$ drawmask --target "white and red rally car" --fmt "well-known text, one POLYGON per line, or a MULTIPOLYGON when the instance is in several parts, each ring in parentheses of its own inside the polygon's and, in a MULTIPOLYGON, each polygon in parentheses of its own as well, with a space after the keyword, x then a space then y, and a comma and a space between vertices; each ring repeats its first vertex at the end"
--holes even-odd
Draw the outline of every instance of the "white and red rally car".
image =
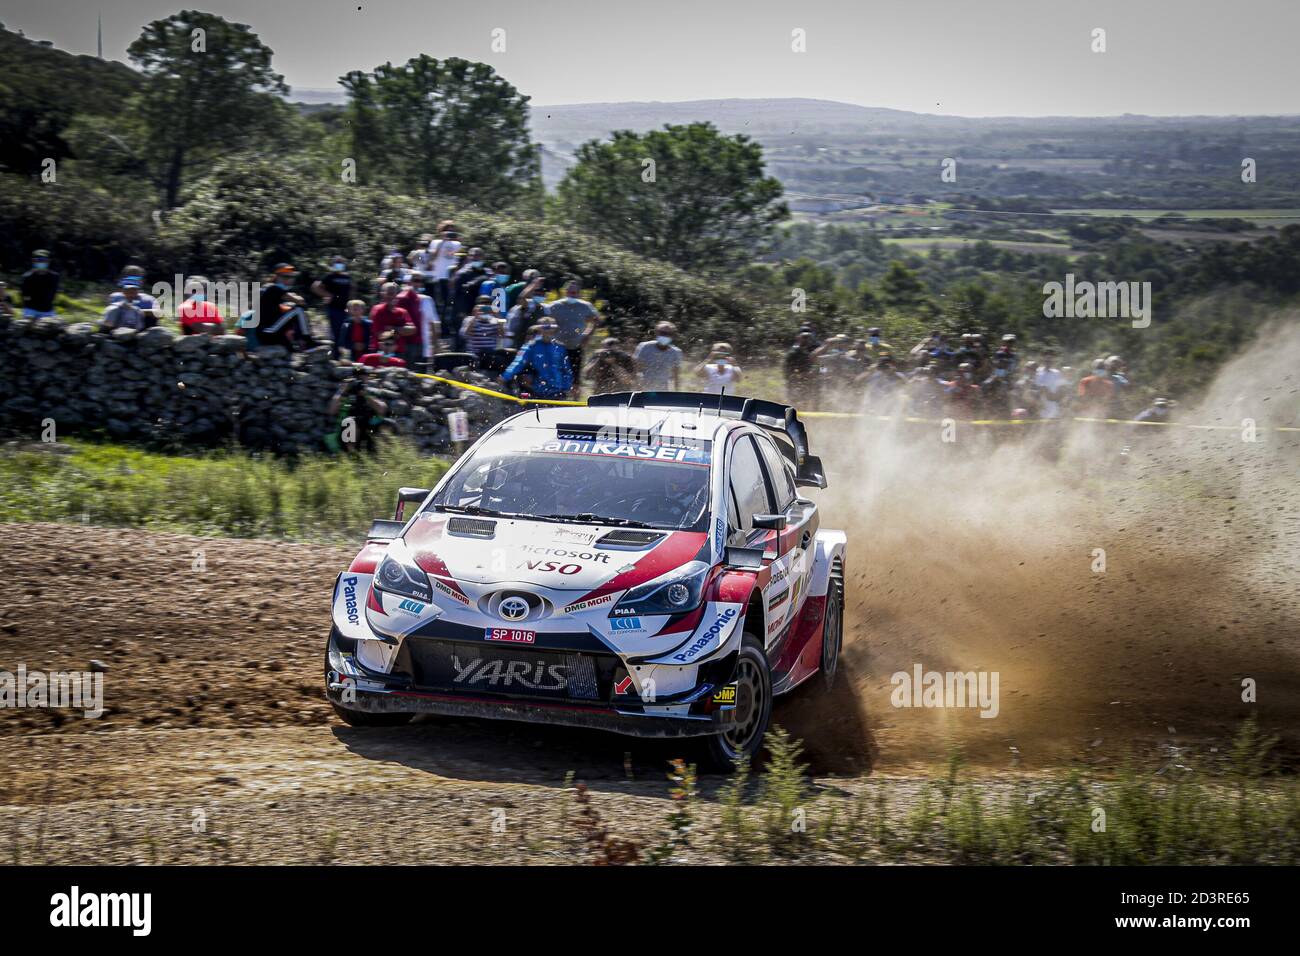
POLYGON ((775 697, 820 673, 826 688, 833 682, 842 641, 845 534, 820 528, 818 507, 798 489, 826 486, 820 460, 808 453, 806 432, 793 407, 755 399, 676 392, 597 395, 584 407, 553 407, 516 414, 486 432, 432 489, 401 489, 395 520, 375 521, 365 546, 336 582, 326 664, 327 693, 342 719, 354 725, 403 722, 418 713, 487 717, 597 727, 635 736, 700 736, 711 764, 722 769, 759 750, 775 697))

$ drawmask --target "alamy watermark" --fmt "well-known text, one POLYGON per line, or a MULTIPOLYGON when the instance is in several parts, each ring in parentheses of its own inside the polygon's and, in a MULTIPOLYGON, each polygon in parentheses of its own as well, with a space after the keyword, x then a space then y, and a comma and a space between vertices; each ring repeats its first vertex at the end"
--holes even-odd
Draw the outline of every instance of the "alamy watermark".
POLYGON ((259 307, 260 301, 260 285, 256 282, 242 282, 236 281, 220 282, 192 277, 188 279, 177 273, 172 282, 159 282, 154 284, 150 291, 155 300, 158 311, 167 316, 176 316, 176 311, 183 302, 196 297, 213 304, 220 314, 240 316, 240 327, 257 327, 260 323, 259 307))
POLYGON ((103 672, 60 672, 28 671, 25 664, 19 664, 16 673, 0 670, 0 709, 20 708, 79 709, 87 719, 97 718, 103 714, 103 672))
POLYGON ((979 708, 981 718, 995 718, 1000 711, 999 696, 1000 673, 996 671, 941 672, 924 670, 922 664, 916 663, 912 672, 900 671, 893 674, 889 680, 894 686, 891 696, 891 704, 897 708, 979 708))
POLYGON ((147 892, 98 893, 81 891, 78 885, 73 885, 67 893, 55 893, 50 899, 51 910, 49 921, 51 926, 57 928, 100 927, 118 927, 129 928, 135 937, 150 936, 151 926, 152 894, 147 892))
POLYGON ((1076 281, 1074 273, 1067 273, 1064 282, 1047 282, 1043 287, 1044 297, 1043 316, 1049 318, 1130 318, 1134 329, 1145 329, 1151 325, 1151 282, 1106 282, 1076 281))

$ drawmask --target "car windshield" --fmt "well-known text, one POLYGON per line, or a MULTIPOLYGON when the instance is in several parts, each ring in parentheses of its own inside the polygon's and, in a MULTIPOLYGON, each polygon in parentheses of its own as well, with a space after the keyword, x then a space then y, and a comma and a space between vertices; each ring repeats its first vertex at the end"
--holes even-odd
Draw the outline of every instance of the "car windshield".
POLYGON ((702 530, 709 498, 710 442, 692 442, 689 447, 656 442, 615 442, 553 438, 521 442, 518 436, 498 436, 472 453, 435 497, 432 505, 440 510, 485 515, 498 514, 522 518, 682 530, 702 530))

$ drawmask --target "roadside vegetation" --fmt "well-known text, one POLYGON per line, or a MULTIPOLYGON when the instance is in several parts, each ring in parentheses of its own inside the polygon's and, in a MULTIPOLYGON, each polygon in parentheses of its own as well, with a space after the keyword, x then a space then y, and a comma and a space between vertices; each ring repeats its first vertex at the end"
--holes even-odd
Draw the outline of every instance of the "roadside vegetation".
POLYGON ((431 486, 448 467, 444 461, 419 455, 406 444, 388 442, 375 457, 337 458, 310 455, 294 462, 237 451, 214 452, 193 458, 149 452, 119 445, 64 440, 56 444, 11 444, 0 452, 0 520, 68 522, 182 532, 191 534, 355 542, 375 517, 391 517, 399 486, 431 486))
POLYGON ((706 799, 701 798, 693 767, 675 761, 669 771, 671 805, 658 840, 644 843, 615 832, 601 819, 581 781, 569 791, 582 825, 576 829, 590 863, 612 864, 722 861, 739 864, 786 863, 892 863, 1142 865, 1294 865, 1300 861, 1300 782, 1273 774, 1269 754, 1275 740, 1262 734, 1253 719, 1243 724, 1224 757, 1213 765, 1192 766, 1182 754, 1170 754, 1162 767, 1128 766, 1114 774, 1008 775, 968 775, 959 755, 953 754, 944 772, 926 781, 919 796, 890 801, 891 781, 884 779, 853 796, 829 787, 815 787, 800 759, 800 744, 779 728, 770 732, 766 765, 759 774, 744 766, 706 799))

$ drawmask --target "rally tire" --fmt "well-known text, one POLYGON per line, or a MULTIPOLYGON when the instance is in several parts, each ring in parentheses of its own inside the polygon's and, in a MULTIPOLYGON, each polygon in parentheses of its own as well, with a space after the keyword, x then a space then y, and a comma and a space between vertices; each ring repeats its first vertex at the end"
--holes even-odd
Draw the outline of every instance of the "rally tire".
POLYGON ((760 643, 753 634, 746 632, 737 659, 734 680, 737 685, 736 724, 732 730, 705 738, 701 758, 702 765, 709 771, 720 773, 733 772, 742 755, 753 761, 762 747, 771 718, 773 698, 770 668, 760 643))
POLYGON ((829 578, 826 609, 824 614, 822 647, 820 667, 824 689, 828 692, 834 690, 843 643, 844 578, 842 568, 837 566, 833 569, 829 578))

